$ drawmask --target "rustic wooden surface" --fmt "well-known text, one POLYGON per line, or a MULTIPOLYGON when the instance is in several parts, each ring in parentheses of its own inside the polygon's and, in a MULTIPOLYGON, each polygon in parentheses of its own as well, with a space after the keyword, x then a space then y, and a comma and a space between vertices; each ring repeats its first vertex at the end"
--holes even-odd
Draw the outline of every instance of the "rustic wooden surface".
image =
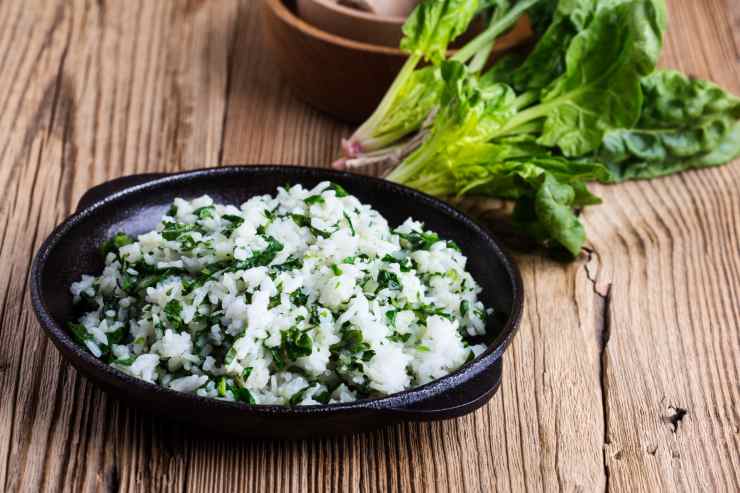
MULTIPOLYGON (((204 436, 144 415, 101 393, 63 361, 42 333, 31 311, 27 286, 30 257, 50 230, 74 209, 76 201, 89 186, 120 175, 148 171, 171 171, 234 163, 287 163, 327 165, 340 138, 351 130, 294 100, 264 49, 257 0, 0 1, 0 323, 0 491, 341 491, 641 490, 740 491, 740 164, 647 182, 599 188, 607 203, 585 213, 592 251, 574 263, 562 264, 536 254, 518 255, 528 293, 524 322, 506 358, 502 389, 487 407, 451 422, 405 425, 362 436, 307 442, 277 443, 204 436)), ((740 94, 740 3, 735 0, 671 0, 672 21, 663 64, 714 81, 740 94)))

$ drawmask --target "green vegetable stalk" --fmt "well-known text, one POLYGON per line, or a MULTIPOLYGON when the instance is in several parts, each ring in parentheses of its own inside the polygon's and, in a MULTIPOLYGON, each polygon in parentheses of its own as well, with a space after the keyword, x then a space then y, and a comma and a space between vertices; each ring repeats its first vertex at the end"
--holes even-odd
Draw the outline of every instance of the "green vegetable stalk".
MULTIPOLYGON (((492 6, 496 9, 488 28, 455 54, 453 59, 465 63, 470 62, 471 71, 478 72, 484 67, 496 39, 515 24, 523 12, 542 0, 523 0, 511 6, 509 0, 478 1, 474 0, 440 0, 424 2, 415 9, 404 26, 404 36, 400 48, 410 55, 376 110, 370 117, 342 146, 346 158, 365 158, 360 164, 368 164, 377 160, 382 160, 396 153, 404 155, 405 143, 398 143, 405 137, 423 127, 425 122, 435 111, 444 85, 439 72, 439 64, 445 60, 449 44, 466 31, 475 14, 492 6), (421 61, 428 61, 430 65, 419 68, 421 61)), ((347 160, 339 160, 337 167, 344 167, 347 160)))

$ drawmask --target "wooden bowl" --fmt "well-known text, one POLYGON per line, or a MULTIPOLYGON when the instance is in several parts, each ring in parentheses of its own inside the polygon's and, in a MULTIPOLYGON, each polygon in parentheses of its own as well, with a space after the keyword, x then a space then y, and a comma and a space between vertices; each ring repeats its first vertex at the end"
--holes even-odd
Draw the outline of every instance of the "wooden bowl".
POLYGON ((297 0, 297 14, 301 19, 326 32, 357 41, 367 43, 397 48, 402 37, 402 26, 405 21, 405 17, 392 17, 382 16, 337 4, 330 0, 297 0))
MULTIPOLYGON (((406 54, 399 49, 355 41, 323 31, 299 18, 295 12, 296 0, 264 0, 263 5, 267 42, 276 64, 297 95, 311 106, 350 123, 361 123, 371 114, 394 79, 406 59, 406 54)), ((497 42, 494 54, 503 52, 528 40, 532 34, 528 20, 523 19, 513 30, 497 42)))

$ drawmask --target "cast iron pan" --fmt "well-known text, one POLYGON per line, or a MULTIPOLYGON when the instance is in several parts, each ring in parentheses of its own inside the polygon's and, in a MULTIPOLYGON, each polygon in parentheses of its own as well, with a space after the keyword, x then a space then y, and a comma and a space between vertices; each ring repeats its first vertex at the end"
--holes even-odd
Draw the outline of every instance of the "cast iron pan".
POLYGON ((32 303, 41 326, 66 359, 81 373, 120 400, 164 417, 231 434, 283 438, 297 438, 364 431, 403 421, 444 419, 464 415, 484 405, 498 389, 501 379, 503 353, 518 328, 522 312, 523 294, 519 271, 490 234, 462 213, 440 201, 418 192, 378 179, 325 169, 279 166, 249 166, 217 168, 167 175, 142 175, 123 177, 94 187, 83 196, 75 213, 53 231, 40 248, 33 262, 31 277, 32 303), (191 199, 207 193, 217 202, 239 205, 254 195, 275 193, 277 186, 300 183, 309 188, 324 180, 334 181, 383 214, 392 226, 397 226, 410 216, 425 223, 428 228, 458 243, 468 258, 468 270, 483 288, 482 300, 486 306, 494 308, 499 316, 490 318, 488 325, 489 349, 475 360, 448 376, 412 390, 377 399, 367 399, 345 404, 300 407, 256 406, 220 401, 172 391, 129 376, 101 362, 75 343, 64 326, 74 317, 69 285, 83 274, 98 274, 104 265, 98 247, 119 230, 134 236, 153 229, 175 197, 191 199))

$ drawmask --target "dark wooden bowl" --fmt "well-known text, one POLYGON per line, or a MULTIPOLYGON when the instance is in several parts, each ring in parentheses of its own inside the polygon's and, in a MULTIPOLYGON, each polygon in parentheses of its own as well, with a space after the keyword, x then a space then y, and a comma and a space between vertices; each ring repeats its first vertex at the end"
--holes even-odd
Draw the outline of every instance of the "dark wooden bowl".
POLYGON ((503 353, 517 330, 522 315, 523 293, 519 270, 487 231, 449 205, 416 191, 379 179, 330 170, 283 166, 249 166, 214 168, 171 175, 142 175, 120 178, 93 188, 81 198, 78 210, 52 233, 39 249, 32 266, 30 284, 32 303, 42 328, 63 355, 79 372, 122 401, 167 418, 233 435, 296 438, 363 431, 402 421, 446 419, 468 413, 486 403, 498 389, 501 379, 503 353), (137 235, 153 229, 176 196, 191 199, 206 193, 221 203, 240 204, 254 196, 269 193, 288 183, 312 186, 328 179, 340 184, 364 202, 371 204, 395 226, 413 216, 444 237, 456 241, 468 258, 467 268, 482 287, 481 301, 497 313, 487 323, 488 349, 476 359, 449 375, 422 386, 385 397, 332 405, 291 407, 266 405, 251 406, 181 393, 134 378, 100 361, 73 340, 64 324, 75 317, 69 286, 82 275, 100 272, 104 263, 98 247, 116 231, 137 235))
MULTIPOLYGON (((268 44, 276 64, 297 95, 312 106, 349 123, 361 123, 372 113, 405 61, 406 55, 399 49, 350 40, 321 30, 299 18, 295 12, 295 0, 264 0, 263 7, 268 44)), ((528 20, 523 19, 513 30, 497 42, 494 55, 508 50, 527 41, 532 34, 528 20)))

